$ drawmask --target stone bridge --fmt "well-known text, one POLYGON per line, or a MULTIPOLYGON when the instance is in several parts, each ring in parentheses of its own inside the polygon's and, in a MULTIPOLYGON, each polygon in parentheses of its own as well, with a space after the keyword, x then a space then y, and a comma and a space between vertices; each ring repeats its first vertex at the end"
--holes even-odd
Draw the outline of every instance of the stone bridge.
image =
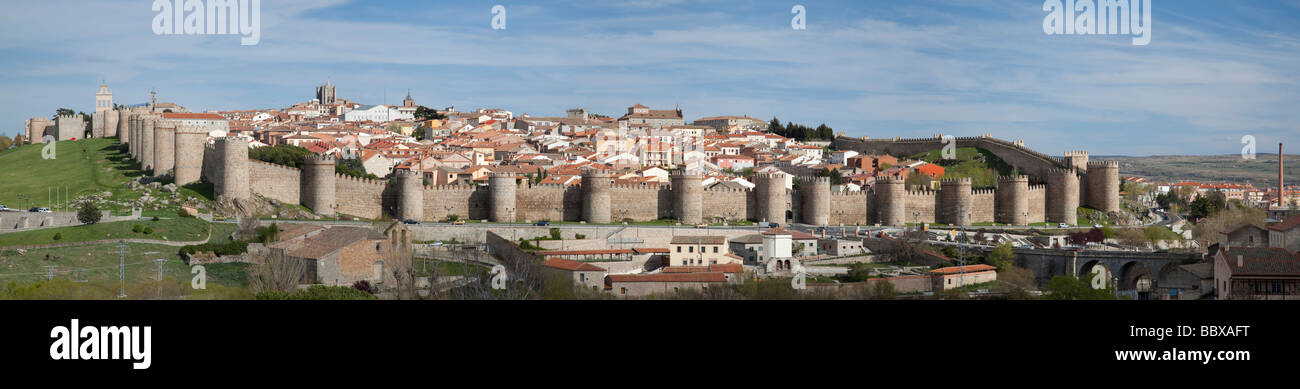
POLYGON ((1105 275, 1104 280, 1096 280, 1093 286, 1115 285, 1118 291, 1124 294, 1136 294, 1141 297, 1145 292, 1153 291, 1163 282, 1171 282, 1175 272, 1182 265, 1204 261, 1204 255, 1199 253, 1156 253, 1101 251, 1078 251, 1043 249, 1016 249, 1016 265, 1033 271, 1036 281, 1041 285, 1055 276, 1064 276, 1084 277, 1094 272, 1105 275))

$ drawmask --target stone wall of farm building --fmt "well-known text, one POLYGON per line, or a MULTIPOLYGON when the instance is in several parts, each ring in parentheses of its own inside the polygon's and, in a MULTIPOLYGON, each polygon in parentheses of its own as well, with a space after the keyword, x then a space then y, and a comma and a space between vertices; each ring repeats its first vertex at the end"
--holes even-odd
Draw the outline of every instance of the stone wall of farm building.
MULTIPOLYGON (((381 181, 364 179, 336 174, 336 200, 338 204, 337 213, 375 219, 380 218, 387 213, 383 211, 395 209, 396 205, 395 197, 386 190, 386 181, 381 181)), ((300 184, 295 180, 291 184, 295 189, 300 184)), ((292 202, 297 204, 297 199, 292 202)))
POLYGON ((894 292, 900 294, 921 293, 933 291, 932 277, 927 275, 913 275, 884 278, 878 278, 870 279, 864 282, 844 283, 813 283, 807 284, 807 291, 815 293, 824 292, 834 294, 841 297, 859 295, 864 292, 870 293, 874 290, 876 283, 888 282, 893 285, 894 292))
POLYGON ((1029 214, 1028 219, 1028 223, 1040 223, 1046 221, 1046 185, 1030 185, 1028 193, 1028 210, 1029 214))
POLYGON ((972 206, 971 215, 972 213, 971 223, 976 223, 993 222, 996 211, 995 208, 995 191, 992 189, 977 189, 972 191, 972 206))
POLYGON ((426 186, 423 193, 424 209, 424 219, 431 221, 445 220, 451 213, 462 219, 480 220, 488 218, 488 209, 486 205, 488 200, 488 192, 484 190, 479 190, 474 187, 453 185, 451 186, 426 186))
POLYGON ((611 215, 613 220, 618 221, 628 218, 635 220, 656 220, 662 218, 669 217, 672 212, 672 192, 667 185, 656 187, 652 186, 628 185, 611 185, 610 192, 611 215))
POLYGON ((679 291, 696 290, 701 290, 710 287, 725 287, 727 283, 687 282, 616 282, 612 284, 611 295, 617 297, 643 297, 652 295, 661 296, 672 296, 679 291))
POLYGON ((702 217, 706 223, 719 219, 730 220, 743 220, 757 217, 757 198, 755 192, 751 190, 735 189, 705 189, 702 194, 702 217))
POLYGON ((249 164, 249 181, 250 190, 254 193, 289 204, 298 204, 300 200, 300 183, 301 171, 298 169, 250 159, 249 164))
POLYGON ((832 225, 844 224, 845 225, 860 225, 867 224, 869 211, 867 199, 871 193, 863 191, 857 191, 855 192, 831 192, 829 206, 829 223, 832 225))

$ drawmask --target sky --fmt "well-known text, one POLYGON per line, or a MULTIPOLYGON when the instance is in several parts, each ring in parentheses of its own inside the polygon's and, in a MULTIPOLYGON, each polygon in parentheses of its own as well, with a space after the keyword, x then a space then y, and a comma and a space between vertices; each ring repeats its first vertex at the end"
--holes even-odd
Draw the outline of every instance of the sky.
POLYGON ((0 22, 0 133, 18 135, 26 118, 51 115, 59 107, 93 112, 95 91, 104 80, 119 104, 147 103, 150 91, 195 111, 282 108, 314 98, 315 87, 328 80, 337 86, 339 97, 367 104, 399 104, 408 90, 420 105, 439 108, 506 108, 517 115, 560 116, 575 106, 616 118, 638 103, 659 109, 683 108, 687 121, 714 115, 741 115, 813 125, 824 123, 851 136, 928 137, 938 133, 968 136, 989 133, 1057 156, 1067 150, 1086 150, 1095 155, 1240 154, 1244 135, 1255 137, 1260 153, 1274 152, 1278 141, 1300 145, 1300 0, 1254 1, 1153 0, 1150 44, 1139 46, 1123 35, 1046 35, 1043 0, 963 1, 695 1, 673 0, 536 1, 422 1, 262 0, 260 43, 244 47, 234 35, 154 35, 152 0, 5 1, 0 22), (793 5, 803 5, 806 29, 792 29, 793 5), (493 5, 505 8, 505 29, 493 29, 493 5))

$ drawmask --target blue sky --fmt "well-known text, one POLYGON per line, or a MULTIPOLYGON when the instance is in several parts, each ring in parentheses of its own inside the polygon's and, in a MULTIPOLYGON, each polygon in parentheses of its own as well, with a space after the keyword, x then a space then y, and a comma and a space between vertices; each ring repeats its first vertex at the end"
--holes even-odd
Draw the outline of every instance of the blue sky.
POLYGON ((1152 43, 1135 47, 1128 36, 1044 35, 1042 1, 698 1, 664 0, 430 2, 417 1, 263 0, 260 45, 241 46, 236 36, 153 35, 151 0, 82 1, 6 1, 0 28, 0 133, 17 134, 28 116, 48 116, 61 106, 90 112, 100 80, 106 79, 118 103, 145 102, 152 87, 162 98, 196 110, 278 108, 313 98, 314 87, 330 79, 345 99, 374 104, 399 103, 409 87, 418 103, 433 107, 498 107, 535 115, 556 116, 575 106, 616 117, 636 102, 661 109, 680 105, 689 119, 717 115, 747 115, 815 125, 822 122, 851 135, 873 137, 994 134, 1052 154, 1083 148, 1095 155, 1239 154, 1242 135, 1255 135, 1263 153, 1279 140, 1300 145, 1300 0, 1258 1, 1154 1, 1152 43), (807 30, 791 30, 791 7, 799 3, 807 8, 807 30), (491 29, 491 7, 506 6, 507 29, 491 29))

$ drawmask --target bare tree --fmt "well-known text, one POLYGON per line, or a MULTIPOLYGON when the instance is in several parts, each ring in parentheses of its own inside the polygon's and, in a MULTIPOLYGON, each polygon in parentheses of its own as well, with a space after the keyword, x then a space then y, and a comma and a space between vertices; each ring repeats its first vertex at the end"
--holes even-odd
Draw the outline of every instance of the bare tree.
POLYGON ((306 261, 285 257, 282 250, 272 249, 265 251, 259 264, 251 269, 248 274, 249 288, 253 293, 259 293, 265 291, 279 291, 289 293, 294 292, 299 284, 307 277, 307 266, 306 261))

